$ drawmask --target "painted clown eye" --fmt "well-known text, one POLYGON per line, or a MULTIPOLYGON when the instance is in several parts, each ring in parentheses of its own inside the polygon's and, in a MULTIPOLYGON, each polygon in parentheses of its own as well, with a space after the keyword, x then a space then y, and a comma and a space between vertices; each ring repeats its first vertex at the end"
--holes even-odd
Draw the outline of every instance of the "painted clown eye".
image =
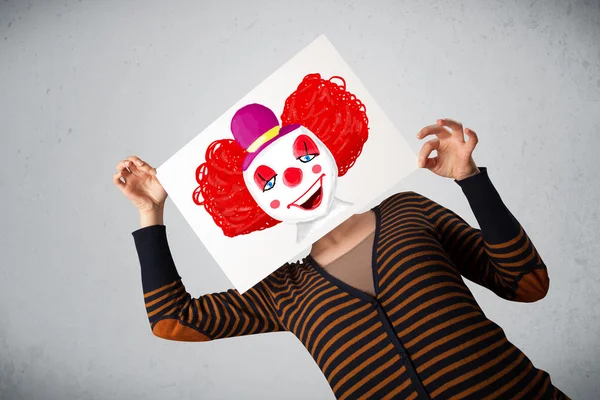
POLYGON ((311 161, 320 154, 317 144, 307 135, 300 135, 295 141, 293 145, 293 151, 294 157, 303 163, 307 163, 311 161))
POLYGON ((265 192, 274 188, 276 183, 276 175, 275 171, 271 168, 264 165, 260 165, 256 170, 254 174, 254 180, 259 189, 265 192))
POLYGON ((276 176, 272 176, 274 177, 268 181, 265 185, 263 189, 264 193, 265 192, 271 189, 275 186, 276 176))
POLYGON ((305 155, 298 158, 298 160, 304 163, 310 162, 311 161, 317 156, 313 154, 309 155, 305 155))

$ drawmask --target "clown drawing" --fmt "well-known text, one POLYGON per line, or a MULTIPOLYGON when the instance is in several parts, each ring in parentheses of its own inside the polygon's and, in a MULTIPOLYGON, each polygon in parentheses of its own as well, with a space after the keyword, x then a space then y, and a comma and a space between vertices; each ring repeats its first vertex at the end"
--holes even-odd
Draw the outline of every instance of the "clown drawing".
POLYGON ((199 185, 193 193, 193 202, 203 206, 226 236, 233 237, 272 227, 282 222, 297 225, 296 241, 300 242, 322 226, 330 216, 341 213, 350 203, 338 199, 335 195, 338 178, 342 176, 354 165, 368 137, 368 121, 364 104, 345 89, 345 81, 338 76, 325 81, 319 74, 309 74, 286 100, 280 124, 275 113, 264 105, 253 103, 240 108, 232 118, 231 129, 234 139, 215 140, 206 150, 206 161, 196 169, 196 180, 199 185), (342 85, 335 83, 334 79, 342 80, 342 85))

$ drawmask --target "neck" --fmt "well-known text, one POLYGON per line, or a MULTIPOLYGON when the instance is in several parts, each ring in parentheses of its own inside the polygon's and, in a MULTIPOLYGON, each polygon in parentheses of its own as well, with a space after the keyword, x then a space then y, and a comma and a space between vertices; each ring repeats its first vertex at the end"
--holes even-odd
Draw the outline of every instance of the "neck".
POLYGON ((297 223, 297 244, 303 240, 316 230, 322 228, 328 221, 331 217, 340 213, 344 211, 351 204, 338 199, 334 197, 328 213, 323 216, 310 221, 297 223))
POLYGON ((354 214, 314 243, 312 246, 311 253, 319 254, 323 249, 333 247, 341 243, 362 219, 365 214, 354 214))

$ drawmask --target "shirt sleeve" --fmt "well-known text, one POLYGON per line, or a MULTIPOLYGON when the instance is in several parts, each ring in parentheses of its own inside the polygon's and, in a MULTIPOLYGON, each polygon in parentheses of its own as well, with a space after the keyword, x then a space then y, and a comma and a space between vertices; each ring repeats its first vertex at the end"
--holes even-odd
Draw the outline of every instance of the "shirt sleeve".
POLYGON ((534 302, 544 297, 548 291, 549 283, 547 268, 529 237, 521 225, 507 208, 489 178, 486 167, 479 167, 480 173, 456 182, 460 186, 468 201, 481 229, 473 228, 454 212, 423 196, 423 206, 445 251, 461 274, 471 281, 489 289, 504 299, 520 302, 534 302))
POLYGON ((177 271, 169 248, 165 225, 154 225, 132 232, 141 268, 141 277, 145 305, 152 333, 156 336, 165 339, 177 341, 206 341, 216 339, 286 330, 280 321, 268 288, 263 280, 243 294, 232 288, 224 292, 207 294, 194 298, 188 293, 177 271))

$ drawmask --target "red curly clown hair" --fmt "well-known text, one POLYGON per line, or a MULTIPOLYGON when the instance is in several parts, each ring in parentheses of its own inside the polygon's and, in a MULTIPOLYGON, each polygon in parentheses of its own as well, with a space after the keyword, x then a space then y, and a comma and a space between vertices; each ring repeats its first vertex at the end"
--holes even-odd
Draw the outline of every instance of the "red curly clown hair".
MULTIPOLYGON (((338 169, 338 176, 344 176, 354 164, 368 138, 368 120, 364 104, 354 95, 346 90, 346 84, 343 78, 335 76, 327 80, 323 79, 319 73, 306 75, 295 91, 286 99, 281 118, 281 125, 300 124, 310 130, 324 143, 334 156, 338 169), (340 80, 341 85, 333 81, 340 80)), ((215 141, 208 146, 205 156, 205 162, 198 166, 195 175, 198 186, 194 191, 192 196, 195 204, 203 206, 226 236, 233 237, 272 227, 282 222, 270 217, 260 208, 247 189, 243 178, 242 163, 247 153, 235 140, 223 139, 215 141)))

